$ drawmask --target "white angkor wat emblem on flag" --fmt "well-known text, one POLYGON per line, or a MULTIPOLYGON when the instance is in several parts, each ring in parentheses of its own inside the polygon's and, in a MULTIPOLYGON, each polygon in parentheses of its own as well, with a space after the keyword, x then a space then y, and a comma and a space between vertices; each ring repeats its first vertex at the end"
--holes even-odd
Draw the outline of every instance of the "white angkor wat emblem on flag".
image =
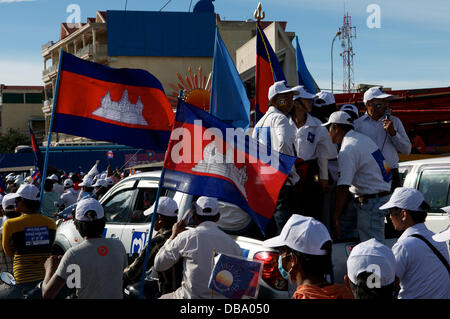
MULTIPOLYGON (((228 155, 221 154, 217 149, 215 142, 213 141, 204 148, 204 157, 196 166, 192 168, 192 171, 198 172, 209 173, 219 175, 227 178, 232 180, 233 182, 241 192, 243 196, 247 199, 247 196, 245 188, 245 184, 248 179, 246 172, 246 165, 240 169, 237 168, 234 163, 230 163, 226 161, 228 155)), ((227 150, 227 154, 229 152, 233 150, 227 150)))
POLYGON ((142 125, 149 126, 142 114, 144 106, 141 100, 140 96, 135 104, 132 104, 129 99, 128 92, 125 88, 122 97, 119 101, 112 101, 111 96, 109 90, 106 95, 102 98, 100 107, 93 112, 92 114, 103 118, 127 124, 142 125))

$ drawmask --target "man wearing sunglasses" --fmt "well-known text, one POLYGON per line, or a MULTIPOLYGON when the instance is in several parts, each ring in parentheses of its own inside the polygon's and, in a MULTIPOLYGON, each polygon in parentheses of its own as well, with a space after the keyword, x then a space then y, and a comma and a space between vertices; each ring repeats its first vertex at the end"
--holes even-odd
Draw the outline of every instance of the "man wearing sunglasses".
POLYGON ((363 100, 366 107, 366 113, 354 122, 355 127, 355 131, 362 133, 370 137, 377 145, 381 151, 387 163, 391 169, 392 175, 391 192, 397 187, 402 187, 398 171, 398 161, 399 161, 398 152, 408 156, 411 152, 411 143, 402 123, 400 119, 390 114, 389 101, 394 96, 383 92, 379 87, 372 87, 365 92, 363 100))
MULTIPOLYGON (((289 118, 287 116, 293 107, 293 96, 300 94, 296 89, 287 87, 285 81, 277 81, 269 88, 268 95, 270 106, 268 110, 262 118, 258 121, 253 130, 252 137, 268 147, 268 148, 287 155, 296 156, 295 148, 294 144, 296 131, 289 122, 289 118)), ((267 236, 273 236, 279 234, 284 225, 292 213, 294 197, 294 187, 300 179, 294 167, 293 167, 284 186, 281 189, 274 215, 267 228, 266 232, 267 236)))

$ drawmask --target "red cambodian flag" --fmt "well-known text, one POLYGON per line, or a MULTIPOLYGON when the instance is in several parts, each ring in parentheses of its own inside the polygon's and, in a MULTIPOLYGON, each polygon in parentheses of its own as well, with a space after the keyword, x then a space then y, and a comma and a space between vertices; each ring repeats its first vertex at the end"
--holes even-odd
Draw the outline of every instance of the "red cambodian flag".
POLYGON ((59 80, 52 131, 90 138, 99 141, 107 141, 157 151, 165 151, 167 147, 174 116, 171 106, 158 79, 145 70, 135 69, 115 69, 99 64, 83 60, 65 52, 61 52, 59 80))

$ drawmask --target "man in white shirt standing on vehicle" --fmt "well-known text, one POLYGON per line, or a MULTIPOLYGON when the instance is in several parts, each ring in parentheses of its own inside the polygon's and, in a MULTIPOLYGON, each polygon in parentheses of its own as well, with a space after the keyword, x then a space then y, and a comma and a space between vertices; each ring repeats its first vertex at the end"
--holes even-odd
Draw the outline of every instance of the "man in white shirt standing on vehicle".
POLYGON ((374 238, 383 243, 384 241, 385 214, 378 208, 383 204, 387 202, 390 191, 390 183, 391 176, 380 151, 373 141, 368 137, 353 130, 353 120, 350 115, 343 111, 338 111, 331 114, 328 122, 322 125, 328 127, 330 136, 333 143, 341 145, 338 155, 339 176, 337 184, 336 197, 336 202, 333 217, 334 234, 336 238, 340 238, 340 228, 339 217, 343 211, 351 194, 355 197, 357 213, 357 226, 360 240, 364 241, 374 238))
POLYGON ((217 227, 216 223, 219 219, 220 215, 218 208, 218 200, 215 198, 203 196, 196 201, 195 208, 192 213, 193 220, 198 224, 196 228, 185 230, 185 221, 184 219, 173 225, 171 236, 160 249, 157 254, 154 261, 154 267, 155 271, 160 272, 167 270, 177 263, 179 259, 184 259, 183 264, 183 279, 180 287, 175 292, 163 295, 160 299, 208 299, 212 298, 222 299, 226 297, 216 292, 211 297, 211 291, 208 287, 209 280, 212 269, 212 262, 214 253, 223 253, 240 257, 242 254, 240 247, 234 240, 217 227))
POLYGON ((446 243, 434 241, 432 237, 435 235, 432 231, 428 230, 424 223, 430 206, 425 202, 422 194, 417 189, 401 187, 395 189, 389 201, 379 209, 387 209, 395 229, 399 231, 403 231, 396 244, 392 247, 396 262, 396 275, 400 280, 400 289, 398 299, 448 299, 450 296, 450 276, 449 255, 446 243))
MULTIPOLYGON (((293 95, 300 93, 293 88, 288 88, 284 81, 277 81, 269 88, 268 97, 271 105, 268 110, 255 126, 252 135, 252 137, 268 147, 269 150, 272 149, 280 153, 296 157, 295 146, 294 148, 295 138, 295 131, 289 121, 287 116, 293 107, 293 95)), ((284 186, 281 188, 275 212, 266 230, 266 236, 271 237, 279 234, 292 213, 292 204, 294 187, 299 180, 299 177, 294 167, 293 167, 284 186)))
POLYGON ((355 121, 355 131, 359 132, 368 136, 377 144, 391 170, 393 177, 391 191, 398 187, 402 186, 398 170, 399 152, 408 156, 411 152, 411 143, 402 123, 400 119, 390 114, 389 103, 389 99, 394 96, 382 92, 379 87, 372 87, 365 92, 363 100, 366 106, 367 112, 355 121))
POLYGON ((295 204, 295 212, 306 216, 310 216, 324 222, 322 212, 323 195, 328 189, 328 160, 337 158, 337 148, 332 142, 325 127, 322 127, 322 122, 317 118, 310 114, 315 95, 308 93, 303 86, 297 86, 293 88, 300 92, 293 96, 294 106, 290 114, 289 121, 296 133, 295 138, 295 149, 297 157, 304 160, 295 165, 299 169, 300 181, 298 195, 298 199, 295 204))

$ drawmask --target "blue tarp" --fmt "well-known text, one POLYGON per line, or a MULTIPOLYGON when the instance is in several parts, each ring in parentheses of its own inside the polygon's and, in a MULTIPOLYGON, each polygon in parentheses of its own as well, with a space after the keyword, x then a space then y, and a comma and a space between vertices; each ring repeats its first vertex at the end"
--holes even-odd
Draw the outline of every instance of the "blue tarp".
MULTIPOLYGON (((142 150, 132 149, 116 150, 112 149, 114 157, 108 161, 107 154, 108 150, 71 151, 54 151, 49 153, 49 161, 48 165, 65 171, 66 173, 83 171, 88 172, 98 159, 99 160, 98 169, 100 172, 106 170, 109 163, 113 169, 122 168, 127 161, 131 158, 127 166, 131 166, 136 165, 158 161, 162 161, 164 155, 142 150)), ((3 158, 0 162, 0 168, 18 167, 27 166, 34 166, 34 160, 33 153, 4 154, 3 158)))

